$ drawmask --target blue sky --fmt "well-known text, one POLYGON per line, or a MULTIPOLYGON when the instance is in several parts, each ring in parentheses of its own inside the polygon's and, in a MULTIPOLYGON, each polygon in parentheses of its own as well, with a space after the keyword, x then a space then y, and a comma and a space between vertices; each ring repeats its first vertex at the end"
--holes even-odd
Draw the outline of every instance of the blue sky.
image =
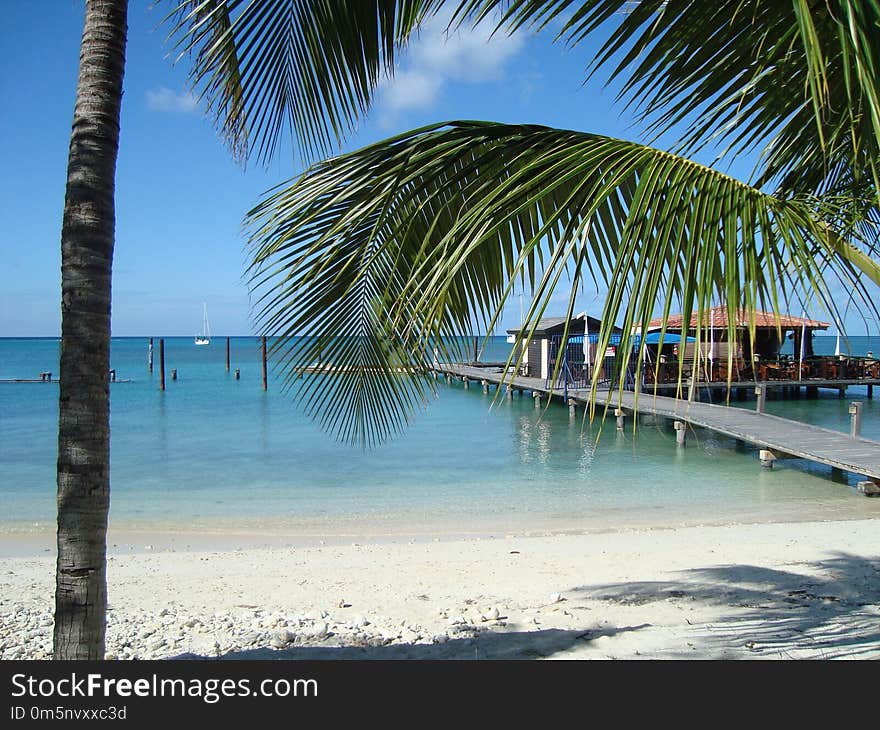
MULTIPOLYGON (((214 334, 253 334, 247 287, 243 279, 246 260, 240 228, 244 214, 268 188, 301 172, 301 163, 290 155, 279 156, 266 170, 252 163, 245 170, 232 161, 215 131, 187 91, 186 60, 173 67, 160 22, 169 2, 152 9, 146 0, 131 0, 116 194, 117 218, 113 289, 113 335, 192 335, 200 329, 203 300, 208 304, 214 334)), ((38 3, 7 1, 0 38, 7 62, 0 71, 0 127, 5 149, 5 174, 0 181, 0 248, 5 265, 0 271, 0 336, 57 336, 60 332, 60 232, 69 137, 74 100, 83 9, 81 0, 48 0, 38 3)), ((526 34, 486 42, 485 29, 446 39, 437 23, 426 28, 403 57, 395 80, 382 86, 372 112, 346 147, 352 148, 437 120, 476 119, 543 124, 644 141, 600 79, 583 84, 589 45, 570 51, 550 43, 548 34, 537 37, 526 34)), ((603 294, 586 289, 578 307, 599 314, 603 294)), ((520 315, 518 299, 508 306, 502 327, 516 326, 520 315)), ((751 170, 751 160, 741 160, 728 171, 742 178, 751 170)))

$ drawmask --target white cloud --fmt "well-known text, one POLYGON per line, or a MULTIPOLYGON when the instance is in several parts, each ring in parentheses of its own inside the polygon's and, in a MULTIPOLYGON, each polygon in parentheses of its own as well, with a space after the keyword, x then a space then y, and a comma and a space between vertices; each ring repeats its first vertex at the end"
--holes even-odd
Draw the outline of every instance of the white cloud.
POLYGON ((504 76, 508 61, 519 52, 525 41, 525 33, 519 32, 509 36, 502 31, 490 38, 495 23, 486 20, 475 27, 467 26, 452 33, 447 33, 449 15, 436 17, 424 25, 403 55, 401 65, 395 72, 394 77, 384 82, 379 91, 379 100, 384 123, 391 124, 397 113, 411 109, 427 109, 436 103, 447 81, 473 84, 501 80, 504 76))
POLYGON ((154 111, 169 113, 192 113, 198 110, 198 103, 196 98, 189 92, 176 92, 166 87, 146 91, 146 98, 148 108, 154 111))
POLYGON ((520 33, 509 36, 502 31, 490 38, 495 24, 486 21, 475 27, 465 28, 450 35, 446 33, 447 20, 438 18, 428 25, 411 48, 413 66, 433 72, 442 77, 472 83, 496 80, 502 77, 507 61, 519 51, 524 42, 524 35, 520 33))
POLYGON ((407 109, 424 109, 432 106, 442 85, 442 80, 439 76, 414 69, 398 72, 392 81, 386 84, 382 92, 383 104, 387 111, 396 112, 407 109))

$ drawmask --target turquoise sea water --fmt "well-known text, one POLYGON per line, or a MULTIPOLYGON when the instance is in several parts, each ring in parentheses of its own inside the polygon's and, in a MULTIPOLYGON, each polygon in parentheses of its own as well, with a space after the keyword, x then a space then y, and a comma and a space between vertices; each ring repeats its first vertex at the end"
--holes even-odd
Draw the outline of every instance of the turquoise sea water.
MULTIPOLYGON (((673 432, 647 427, 621 434, 610 425, 598 432, 556 404, 544 413, 535 409, 530 397, 493 401, 479 390, 437 381, 438 396, 405 434, 371 452, 339 444, 308 419, 273 379, 266 394, 261 390, 257 339, 232 338, 232 367, 242 370, 238 382, 225 369, 225 338, 215 338, 209 347, 196 347, 191 338, 166 338, 167 392, 159 392, 157 339, 154 374, 147 372, 147 338, 114 338, 111 359, 121 381, 111 386, 111 525, 117 529, 223 531, 295 536, 428 535, 621 528, 631 526, 778 519, 880 517, 880 500, 865 499, 848 484, 832 482, 828 470, 792 460, 770 471, 760 469, 753 451, 738 451, 733 441, 702 432, 677 450, 673 432), (170 369, 178 369, 178 381, 170 381, 170 369)), ((0 383, 0 534, 51 530, 54 524, 57 421, 57 383, 0 383)), ((0 379, 33 377, 49 369, 58 377, 57 339, 0 339, 0 379)), ((864 389, 852 389, 845 400, 830 392, 816 400, 768 401, 767 411, 844 431, 849 430, 848 402, 864 396, 864 389)), ((863 436, 880 440, 880 402, 865 400, 863 436)), ((853 354, 880 353, 880 339, 854 338, 848 343, 853 354)), ((484 360, 503 360, 509 349, 503 338, 495 338, 482 356, 484 360)), ((834 352, 834 337, 816 338, 816 352, 834 352)))

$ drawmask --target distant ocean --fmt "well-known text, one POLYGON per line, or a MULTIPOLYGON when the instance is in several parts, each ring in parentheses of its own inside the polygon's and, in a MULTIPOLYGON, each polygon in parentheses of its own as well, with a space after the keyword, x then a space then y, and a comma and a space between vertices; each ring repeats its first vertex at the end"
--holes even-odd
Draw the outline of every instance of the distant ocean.
MULTIPOLYGON (((380 448, 367 451, 339 444, 306 416, 273 378, 266 393, 261 390, 258 341, 254 338, 232 338, 232 367, 241 369, 240 381, 225 371, 225 338, 215 337, 210 346, 196 347, 191 338, 166 338, 167 392, 159 392, 159 374, 147 372, 147 338, 114 338, 110 363, 122 381, 111 386, 111 526, 121 530, 225 532, 319 538, 419 536, 600 529, 738 521, 880 517, 880 499, 868 500, 853 489, 854 477, 845 483, 831 481, 828 469, 794 460, 763 471, 753 452, 737 450, 733 441, 701 432, 679 451, 672 432, 649 427, 618 433, 610 424, 598 432, 556 404, 542 415, 528 398, 493 401, 478 389, 437 381, 438 396, 406 433, 380 448), (169 379, 172 367, 178 370, 177 382, 169 379)), ((58 384, 0 382, 0 535, 54 530, 58 384)), ((865 399, 865 388, 852 388, 843 400, 830 390, 815 400, 767 401, 767 411, 843 431, 849 430, 848 402, 864 399, 863 436, 880 440, 880 402, 865 399)), ((0 379, 35 377, 42 371, 58 372, 58 339, 0 339, 0 379)), ((880 354, 880 339, 855 337, 844 343, 844 351, 880 354)), ((481 359, 505 360, 510 347, 501 336, 492 340, 481 359)), ((834 353, 835 337, 815 337, 816 353, 834 353)))

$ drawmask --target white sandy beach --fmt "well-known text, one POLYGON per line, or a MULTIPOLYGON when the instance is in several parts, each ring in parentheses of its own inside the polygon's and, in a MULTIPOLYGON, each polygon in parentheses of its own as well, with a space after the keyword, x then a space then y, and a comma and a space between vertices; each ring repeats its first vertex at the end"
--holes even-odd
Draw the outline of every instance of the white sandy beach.
MULTIPOLYGON (((595 659, 880 658, 880 521, 859 520, 773 524, 743 524, 498 538, 295 547, 173 551, 167 548, 111 555, 109 563, 110 604, 107 653, 110 658, 211 657, 301 659, 332 658, 595 659)), ((51 554, 0 559, 0 655, 3 659, 48 657, 51 647, 54 562, 51 554)))

